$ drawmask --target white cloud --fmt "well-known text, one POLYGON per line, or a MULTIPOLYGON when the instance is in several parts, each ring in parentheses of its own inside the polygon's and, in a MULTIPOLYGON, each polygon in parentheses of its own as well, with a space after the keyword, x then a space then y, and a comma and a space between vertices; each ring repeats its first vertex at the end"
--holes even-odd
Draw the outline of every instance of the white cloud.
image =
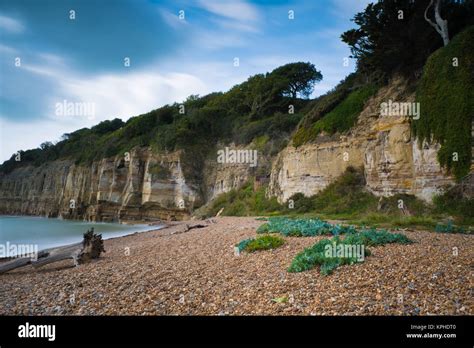
POLYGON ((133 66, 129 68, 124 67, 122 72, 111 74, 102 74, 95 76, 84 76, 69 69, 60 56, 42 53, 38 53, 37 57, 41 58, 39 64, 24 64, 23 68, 33 74, 41 76, 56 85, 47 101, 48 109, 37 111, 50 120, 61 120, 66 121, 63 116, 59 117, 55 115, 55 105, 65 99, 69 102, 95 103, 96 117, 91 120, 84 118, 75 118, 69 122, 77 123, 77 127, 87 127, 106 119, 117 117, 124 119, 144 113, 163 105, 185 100, 191 94, 205 94, 216 91, 225 90, 248 77, 245 68, 234 68, 232 58, 227 61, 216 61, 201 63, 197 61, 193 64, 186 60, 181 62, 175 58, 169 61, 151 65, 139 70, 133 70, 133 66))
POLYGON ((42 143, 46 141, 57 141, 62 134, 77 130, 77 125, 73 123, 65 123, 54 121, 41 119, 33 122, 21 123, 10 121, 0 117, 0 163, 10 158, 12 154, 19 150, 24 150, 36 148, 42 143))
POLYGON ((6 54, 14 54, 18 52, 17 50, 9 46, 5 45, 4 45, 0 43, 0 52, 6 54))
POLYGON ((24 27, 22 23, 18 20, 13 18, 2 15, 0 15, 0 28, 12 33, 20 33, 24 31, 24 27))
POLYGON ((257 9, 253 6, 244 1, 240 1, 238 0, 230 2, 231 1, 213 0, 200 0, 199 2, 202 8, 203 8, 209 12, 238 21, 256 21, 259 17, 257 9))
MULTIPOLYGON (((84 127, 90 127, 104 120, 118 117, 126 120, 131 117, 148 112, 163 105, 185 100, 191 94, 205 94, 209 92, 212 85, 205 82, 196 76, 185 72, 172 72, 166 73, 158 72, 154 66, 148 67, 141 71, 125 70, 120 73, 99 75, 95 77, 83 76, 68 70, 62 65, 51 66, 39 64, 34 66, 23 66, 34 75, 40 75, 49 81, 56 83, 56 87, 51 91, 51 96, 46 100, 47 110, 38 110, 38 114, 44 115, 41 119, 27 123, 16 122, 8 119, 5 115, 0 115, 1 139, 0 161, 10 158, 11 154, 20 149, 24 150, 38 147, 41 142, 58 140, 61 135, 84 127), (93 103, 95 107, 95 118, 88 115, 62 116, 55 114, 56 104, 64 101, 75 103, 93 103)), ((213 68, 207 68, 202 73, 212 76, 213 68)), ((42 55, 52 61, 60 58, 54 56, 42 55)), ((162 71, 171 71, 167 69, 162 71)))
MULTIPOLYGON (((198 78, 190 74, 176 73, 161 74, 149 71, 144 72, 128 72, 112 75, 103 75, 90 79, 73 79, 61 84, 63 91, 73 101, 95 103, 97 116, 93 123, 106 119, 117 117, 124 119, 152 110, 162 105, 182 100, 192 94, 205 89, 204 83, 198 78)), ((54 98, 51 108, 63 98, 54 98)))
POLYGON ((219 17, 218 18, 211 19, 223 29, 229 29, 246 32, 259 32, 258 23, 260 16, 257 7, 250 4, 242 0, 229 1, 215 0, 200 0, 199 3, 203 9, 219 17))
POLYGON ((180 19, 178 15, 171 12, 163 9, 159 9, 158 11, 165 22, 170 26, 175 29, 178 29, 183 27, 183 25, 187 25, 188 23, 185 18, 181 19, 180 19))

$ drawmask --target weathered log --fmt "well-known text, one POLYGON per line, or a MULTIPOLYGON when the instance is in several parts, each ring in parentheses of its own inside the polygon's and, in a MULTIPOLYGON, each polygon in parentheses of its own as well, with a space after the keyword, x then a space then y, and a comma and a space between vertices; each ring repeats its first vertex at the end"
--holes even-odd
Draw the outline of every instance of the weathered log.
POLYGON ((82 250, 79 248, 74 249, 76 250, 70 250, 63 252, 58 252, 52 255, 38 259, 37 261, 31 261, 31 264, 36 268, 40 267, 44 265, 63 260, 69 259, 73 259, 76 266, 79 264, 78 259, 79 254, 82 250))
POLYGON ((76 267, 79 264, 85 263, 92 259, 98 258, 102 252, 105 252, 103 244, 102 236, 94 234, 94 230, 92 227, 91 230, 85 233, 83 241, 79 243, 53 248, 46 249, 38 252, 38 254, 36 258, 27 257, 14 260, 0 264, 0 274, 18 268, 31 264, 36 268, 40 267, 44 265, 63 260, 73 259, 76 267))
POLYGON ((27 257, 25 258, 20 258, 0 264, 0 274, 3 273, 7 272, 14 269, 25 266, 31 263, 31 258, 27 257))
POLYGON ((204 228, 209 226, 206 224, 197 223, 192 225, 186 224, 184 224, 182 228, 170 233, 171 235, 183 233, 187 232, 193 229, 200 228, 204 228))
POLYGON ((47 264, 67 259, 73 259, 76 266, 79 262, 77 260, 80 253, 82 249, 82 243, 76 243, 78 244, 69 245, 61 247, 49 249, 40 257, 39 254, 37 260, 32 260, 31 264, 36 268, 40 267, 47 264))

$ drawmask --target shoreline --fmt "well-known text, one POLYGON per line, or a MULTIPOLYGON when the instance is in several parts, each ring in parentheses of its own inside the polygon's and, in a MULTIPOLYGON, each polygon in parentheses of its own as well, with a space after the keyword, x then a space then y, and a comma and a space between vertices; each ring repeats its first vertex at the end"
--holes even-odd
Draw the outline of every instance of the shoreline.
POLYGON ((441 234, 425 231, 408 231, 404 233, 416 242, 409 245, 390 245, 370 248, 372 253, 363 263, 339 267, 330 277, 321 275, 318 268, 300 273, 288 273, 287 269, 295 255, 324 237, 284 237, 286 243, 278 249, 234 255, 234 245, 245 238, 255 237, 258 226, 264 222, 251 217, 220 217, 211 219, 206 227, 189 229, 190 225, 204 222, 195 220, 175 222, 164 228, 104 240, 106 252, 98 260, 75 267, 68 260, 34 269, 29 266, 0 275, 0 314, 7 315, 328 315, 472 315, 474 311, 468 278, 474 245, 474 240, 471 235, 441 234), (278 304, 273 300, 285 296, 295 300, 278 304), (460 252, 454 257, 452 250, 456 247, 460 252))
POLYGON ((109 223, 114 224, 112 223, 127 225, 148 225, 152 226, 161 223, 166 224, 167 221, 157 219, 155 220, 132 220, 110 221, 94 221, 75 219, 66 219, 60 216, 54 217, 40 215, 18 214, 6 214, 0 213, 0 217, 31 217, 47 219, 67 221, 75 221, 91 223, 95 223, 99 224, 102 223, 106 224, 109 223))
MULTIPOLYGON (((170 222, 159 220, 145 223, 145 221, 134 221, 112 222, 98 222, 69 219, 53 218, 44 216, 30 215, 0 215, 0 218, 4 217, 19 218, 31 217, 32 218, 49 219, 70 222, 81 222, 92 225, 98 224, 111 225, 115 224, 133 227, 133 226, 142 227, 142 230, 118 231, 115 232, 111 231, 107 231, 106 233, 120 234, 116 236, 103 236, 103 240, 109 240, 137 234, 164 229, 170 226, 170 222)), ((75 243, 65 243, 51 246, 40 249, 36 252, 40 252, 48 249, 66 247, 75 243)), ((6 256, 4 257, 0 256, 0 263, 11 261, 20 257, 24 257, 24 255, 6 256)), ((7 244, 17 245, 18 243, 7 241, 7 244)), ((103 235, 104 232, 98 232, 103 235)), ((33 245, 36 243, 27 243, 33 245)))

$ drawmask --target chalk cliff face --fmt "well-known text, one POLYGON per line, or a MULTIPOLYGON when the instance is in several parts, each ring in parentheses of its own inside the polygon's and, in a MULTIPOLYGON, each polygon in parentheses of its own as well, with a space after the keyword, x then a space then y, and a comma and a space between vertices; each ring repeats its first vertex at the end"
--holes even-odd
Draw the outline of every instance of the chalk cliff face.
MULTIPOLYGON (((403 116, 380 116, 380 104, 389 100, 400 102, 414 102, 414 94, 408 94, 404 80, 395 80, 370 99, 359 116, 357 124, 344 136, 321 136, 313 143, 298 147, 288 146, 273 158, 263 157, 259 152, 257 166, 253 166, 248 163, 218 163, 217 154, 211 154, 201 167, 203 172, 192 179, 185 178, 183 167, 191 168, 196 159, 182 156, 182 152, 154 153, 148 148, 135 148, 127 157, 119 156, 103 159, 88 166, 78 165, 66 160, 47 162, 38 167, 28 166, 18 168, 6 175, 0 174, 0 213, 37 215, 97 221, 125 221, 187 218, 194 209, 210 201, 222 193, 241 186, 250 179, 265 173, 271 173, 267 196, 276 196, 280 202, 284 202, 294 194, 300 192, 308 196, 313 195, 324 188, 351 166, 364 168, 368 190, 383 197, 399 193, 411 194, 428 201, 445 186, 454 183, 440 166, 436 158, 438 147, 425 144, 420 148, 410 132, 410 118, 403 116)), ((252 146, 236 147, 230 144, 230 148, 240 150, 250 150, 252 146)), ((217 149, 222 149, 227 145, 217 145, 217 149)))
POLYGON ((46 163, 36 168, 31 166, 19 168, 0 178, 0 213, 5 214, 22 214, 84 219, 94 221, 117 221, 159 219, 182 219, 189 215, 195 204, 200 204, 196 186, 185 182, 178 152, 166 154, 154 154, 148 149, 134 149, 127 157, 121 156, 104 159, 89 166, 79 166, 70 161, 55 161, 46 163))
POLYGON ((388 196, 399 193, 411 194, 428 201, 445 186, 454 183, 440 166, 436 157, 439 146, 423 144, 420 150, 417 140, 411 136, 409 116, 380 116, 380 104, 390 100, 398 102, 414 102, 414 94, 406 94, 407 88, 403 80, 395 80, 370 99, 359 116, 357 123, 346 136, 334 137, 321 136, 314 144, 308 144, 297 148, 290 146, 284 149, 277 157, 273 164, 268 194, 277 197, 280 202, 284 202, 295 193, 301 192, 308 196, 313 195, 322 190, 337 177, 343 173, 348 166, 360 167, 364 168, 368 189, 375 194, 381 196, 388 196))

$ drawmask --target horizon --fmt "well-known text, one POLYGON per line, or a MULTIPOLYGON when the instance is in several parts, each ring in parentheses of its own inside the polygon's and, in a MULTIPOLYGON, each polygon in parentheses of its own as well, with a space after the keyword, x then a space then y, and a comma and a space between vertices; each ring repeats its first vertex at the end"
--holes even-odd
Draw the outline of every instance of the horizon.
POLYGON ((327 0, 314 3, 310 1, 292 1, 286 4, 281 1, 237 1, 229 2, 207 1, 115 1, 106 9, 94 7, 93 2, 72 0, 65 2, 50 0, 48 6, 36 6, 32 0, 19 3, 7 1, 0 4, 0 27, 3 33, 0 39, 1 67, 4 81, 0 96, 1 103, 0 120, 2 132, 0 162, 8 160, 16 151, 36 148, 45 141, 58 142, 62 135, 85 127, 89 128, 105 120, 119 118, 123 121, 166 105, 184 101, 188 96, 224 92, 254 75, 268 72, 287 63, 301 61, 312 62, 323 75, 323 80, 316 85, 310 99, 324 94, 355 70, 355 61, 351 58, 347 67, 342 61, 350 56, 350 48, 340 40, 341 33, 353 27, 352 17, 367 6, 370 0, 327 0), (56 105, 64 103, 83 103, 93 106, 94 112, 90 115, 58 114, 56 105), (315 15, 320 19, 315 24, 312 20, 315 15))

